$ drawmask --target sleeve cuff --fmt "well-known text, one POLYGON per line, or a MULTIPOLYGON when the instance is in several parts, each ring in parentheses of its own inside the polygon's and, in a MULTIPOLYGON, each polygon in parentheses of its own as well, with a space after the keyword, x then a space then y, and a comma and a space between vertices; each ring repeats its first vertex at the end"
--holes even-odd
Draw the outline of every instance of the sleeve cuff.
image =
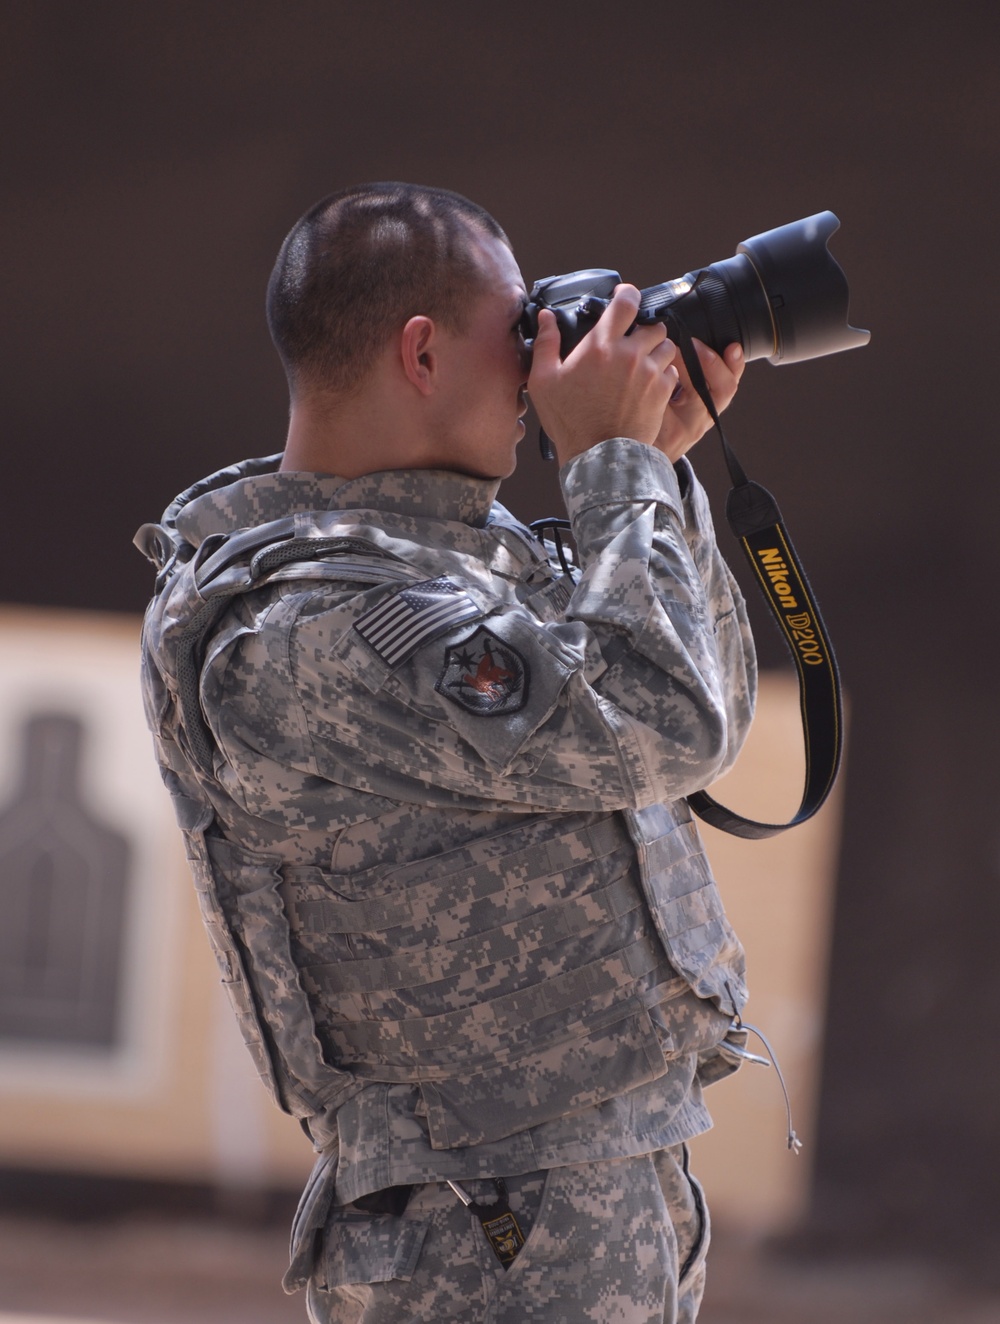
POLYGON ((683 508, 679 476, 670 460, 652 446, 627 438, 618 437, 603 441, 570 460, 560 471, 560 480, 570 521, 592 507, 653 501, 669 507, 679 519, 683 520, 683 508))

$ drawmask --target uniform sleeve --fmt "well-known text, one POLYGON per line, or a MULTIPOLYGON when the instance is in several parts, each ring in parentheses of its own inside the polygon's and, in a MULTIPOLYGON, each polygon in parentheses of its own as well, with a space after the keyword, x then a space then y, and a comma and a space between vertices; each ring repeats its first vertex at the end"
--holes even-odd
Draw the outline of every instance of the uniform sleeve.
POLYGON ((243 736, 294 700, 302 769, 331 782, 405 801, 489 808, 622 809, 674 799, 710 784, 733 760, 750 725, 756 674, 742 600, 716 547, 704 494, 690 474, 683 500, 674 468, 660 453, 635 441, 615 438, 570 461, 560 476, 583 571, 561 619, 543 622, 510 593, 484 591, 482 580, 455 583, 451 577, 409 590, 380 588, 284 611, 288 634, 279 647, 250 633, 241 643, 240 670, 255 673, 254 712, 242 711, 243 736), (466 616, 455 628, 425 640, 419 626, 400 624, 405 605, 416 621, 466 616), (405 645, 406 628, 418 641, 411 651, 405 645))
POLYGON ((717 547, 707 497, 686 460, 676 469, 657 449, 636 442, 616 439, 589 450, 563 471, 563 491, 584 570, 566 615, 585 624, 600 644, 608 669, 595 684, 602 697, 632 719, 628 728, 641 758, 651 802, 701 789, 731 767, 748 733, 756 695, 756 662, 743 598, 717 547), (686 492, 681 498, 681 474, 686 492))

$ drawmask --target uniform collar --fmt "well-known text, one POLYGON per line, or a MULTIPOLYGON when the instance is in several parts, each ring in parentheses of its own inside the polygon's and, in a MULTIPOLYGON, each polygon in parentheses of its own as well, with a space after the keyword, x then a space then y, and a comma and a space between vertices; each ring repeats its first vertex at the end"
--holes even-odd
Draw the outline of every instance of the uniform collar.
POLYGON ((452 471, 421 469, 385 471, 345 481, 338 489, 331 509, 376 509, 416 517, 458 522, 480 528, 486 525, 500 485, 500 479, 480 479, 452 471))
POLYGON ((486 527, 499 485, 499 479, 485 480, 450 471, 425 469, 385 471, 347 480, 336 476, 301 472, 279 472, 280 454, 232 466, 199 483, 176 500, 164 515, 164 525, 175 525, 184 540, 197 547, 208 536, 261 525, 299 512, 329 510, 368 510, 432 520, 456 522, 479 528, 486 527))

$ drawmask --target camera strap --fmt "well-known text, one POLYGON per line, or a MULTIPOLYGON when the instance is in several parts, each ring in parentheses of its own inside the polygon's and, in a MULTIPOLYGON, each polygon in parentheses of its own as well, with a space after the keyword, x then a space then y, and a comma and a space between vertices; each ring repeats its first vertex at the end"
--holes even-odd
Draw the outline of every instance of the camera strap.
POLYGON ((733 485, 726 503, 727 519, 746 556, 755 577, 791 653, 797 669, 805 748, 805 785, 799 809, 787 823, 775 824, 752 821, 723 806, 702 790, 686 797, 693 811, 712 826, 748 840, 772 837, 811 818, 825 802, 834 784, 842 756, 843 720, 839 673, 828 634, 799 559, 784 526, 777 503, 768 490, 748 479, 726 438, 691 337, 679 318, 667 317, 667 331, 678 346, 693 386, 713 419, 733 485))

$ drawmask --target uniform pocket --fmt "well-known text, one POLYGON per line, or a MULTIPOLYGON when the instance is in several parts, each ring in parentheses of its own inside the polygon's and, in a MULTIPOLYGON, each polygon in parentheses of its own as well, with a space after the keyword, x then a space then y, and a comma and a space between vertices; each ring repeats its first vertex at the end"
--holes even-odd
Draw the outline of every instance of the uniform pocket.
POLYGON ((351 1208, 336 1209, 327 1224, 323 1250, 317 1269, 318 1286, 328 1290, 351 1284, 369 1284, 397 1280, 408 1281, 415 1271, 429 1224, 427 1220, 413 1220, 386 1214, 368 1215, 351 1208))

